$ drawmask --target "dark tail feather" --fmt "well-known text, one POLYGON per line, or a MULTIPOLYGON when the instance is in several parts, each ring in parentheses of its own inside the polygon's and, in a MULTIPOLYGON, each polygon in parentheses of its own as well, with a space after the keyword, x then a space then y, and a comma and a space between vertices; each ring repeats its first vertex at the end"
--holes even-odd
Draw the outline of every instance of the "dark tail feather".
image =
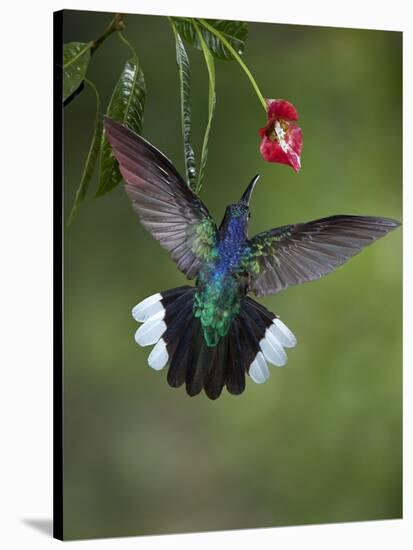
POLYGON ((253 300, 247 297, 243 302, 242 313, 244 322, 254 339, 259 341, 264 337, 266 329, 270 326, 275 316, 265 308, 253 300))
POLYGON ((193 321, 196 326, 193 341, 191 348, 191 359, 188 363, 186 382, 186 390, 189 396, 194 396, 200 393, 204 387, 206 377, 212 364, 215 352, 215 348, 208 347, 205 341, 201 325, 198 319, 193 321))
POLYGON ((246 370, 243 361, 245 361, 245 347, 242 341, 242 334, 240 324, 240 319, 236 318, 231 327, 229 335, 229 341, 228 360, 226 374, 226 387, 229 393, 236 395, 241 394, 245 388, 245 374, 246 370))
POLYGON ((214 350, 210 367, 207 378, 206 378, 204 387, 206 395, 213 400, 217 399, 221 394, 223 387, 225 384, 226 371, 228 367, 228 342, 229 340, 228 335, 219 340, 218 344, 213 348, 214 350))
POLYGON ((194 289, 191 288, 183 293, 175 296, 172 299, 166 306, 165 321, 167 328, 164 337, 169 358, 168 361, 169 366, 167 378, 168 384, 172 387, 178 387, 185 382, 186 372, 186 360, 191 342, 191 338, 193 329, 193 303, 194 289))
POLYGON ((192 310, 182 318, 182 323, 179 328, 179 331, 174 343, 171 343, 171 348, 174 348, 171 354, 171 359, 167 377, 168 384, 172 387, 179 387, 184 383, 187 376, 187 372, 192 354, 192 339, 195 326, 192 310))
POLYGON ((228 377, 230 378, 229 385, 233 389, 233 393, 240 393, 238 388, 239 384, 235 382, 233 371, 234 367, 230 363, 229 349, 231 344, 229 335, 221 339, 215 348, 207 346, 200 321, 193 316, 193 305, 194 289, 183 289, 178 292, 168 291, 168 297, 162 302, 165 308, 165 314, 164 318, 167 328, 163 336, 168 354, 168 367, 167 382, 172 387, 178 387, 185 383, 188 395, 194 396, 200 393, 203 388, 210 399, 217 399, 220 395, 228 377))
POLYGON ((196 289, 186 286, 153 295, 136 306, 133 311, 135 319, 145 324, 137 331, 136 338, 137 342, 142 345, 156 344, 148 359, 149 365, 157 371, 168 365, 167 381, 170 386, 179 387, 185 383, 187 394, 194 397, 204 389, 207 396, 211 399, 218 399, 225 385, 229 393, 236 395, 243 393, 246 383, 244 375, 248 374, 255 383, 265 382, 269 376, 268 363, 280 366, 286 362, 284 347, 292 347, 296 344, 294 337, 287 327, 262 305, 247 297, 242 300, 240 312, 233 320, 228 334, 220 339, 216 347, 209 347, 206 342, 200 320, 193 315, 193 302, 196 289))

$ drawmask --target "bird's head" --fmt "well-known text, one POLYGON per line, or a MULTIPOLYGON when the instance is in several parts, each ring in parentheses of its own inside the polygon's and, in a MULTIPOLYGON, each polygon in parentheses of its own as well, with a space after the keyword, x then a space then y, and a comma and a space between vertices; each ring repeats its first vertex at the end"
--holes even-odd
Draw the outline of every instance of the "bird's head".
POLYGON ((249 184, 238 203, 231 204, 227 207, 223 221, 221 225, 221 229, 227 228, 229 223, 234 224, 246 236, 247 232, 248 222, 250 218, 250 212, 249 203, 252 192, 260 176, 256 175, 249 184))

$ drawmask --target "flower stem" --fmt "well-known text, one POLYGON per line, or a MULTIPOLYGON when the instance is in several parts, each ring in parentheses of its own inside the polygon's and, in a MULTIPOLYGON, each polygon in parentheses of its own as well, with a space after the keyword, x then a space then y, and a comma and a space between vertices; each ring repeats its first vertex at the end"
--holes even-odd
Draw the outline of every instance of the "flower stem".
POLYGON ((237 61, 249 79, 265 111, 267 112, 267 104, 255 80, 250 71, 238 53, 224 36, 206 21, 202 19, 198 19, 199 23, 210 32, 222 41, 225 46, 237 61))
POLYGON ((131 44, 126 38, 123 34, 123 33, 119 31, 118 34, 119 39, 129 48, 131 52, 134 57, 137 57, 136 52, 134 48, 131 44))
POLYGON ((107 28, 100 37, 99 37, 91 43, 91 54, 93 54, 98 47, 114 32, 123 30, 125 27, 123 14, 117 13, 107 28))

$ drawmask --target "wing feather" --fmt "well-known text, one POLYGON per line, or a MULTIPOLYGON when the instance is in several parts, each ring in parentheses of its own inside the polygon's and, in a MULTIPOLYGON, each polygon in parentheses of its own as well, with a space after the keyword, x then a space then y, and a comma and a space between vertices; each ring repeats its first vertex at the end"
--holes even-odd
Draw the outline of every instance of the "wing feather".
POLYGON ((249 290, 259 296, 276 293, 290 286, 317 279, 334 270, 374 241, 383 236, 400 225, 398 221, 385 218, 364 216, 338 215, 308 222, 285 226, 261 233, 249 240, 242 266, 249 276, 249 290))
POLYGON ((168 250, 180 269, 190 278, 195 278, 203 262, 212 252, 216 241, 217 230, 216 225, 205 206, 199 198, 186 184, 170 161, 158 150, 143 138, 118 122, 105 117, 105 132, 119 165, 121 173, 126 183, 125 189, 142 224, 163 247, 168 250))

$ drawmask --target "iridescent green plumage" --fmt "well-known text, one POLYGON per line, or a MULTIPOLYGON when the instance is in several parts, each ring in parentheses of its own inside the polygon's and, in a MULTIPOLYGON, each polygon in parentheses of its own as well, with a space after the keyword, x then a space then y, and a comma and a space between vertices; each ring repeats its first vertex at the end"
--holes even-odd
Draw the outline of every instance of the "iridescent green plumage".
POLYGON ((198 259, 204 262, 209 261, 218 253, 216 246, 216 242, 217 230, 215 222, 209 217, 205 217, 200 223, 195 226, 191 244, 191 250, 198 259))
POLYGON ((227 335, 233 319, 239 312, 240 308, 240 298, 238 281, 232 277, 228 277, 224 274, 218 277, 214 276, 213 263, 209 272, 205 270, 200 275, 197 282, 198 289, 195 295, 193 308, 194 316, 199 319, 203 328, 205 340, 208 346, 212 347, 218 344, 219 339, 227 335))
POLYGON ((216 346, 221 339, 227 335, 233 320, 239 312, 241 301, 246 293, 245 282, 241 265, 241 260, 244 254, 247 240, 246 227, 247 227, 249 210, 247 204, 234 204, 227 208, 224 219, 218 232, 215 245, 211 251, 208 259, 202 267, 197 278, 197 290, 194 300, 194 316, 200 319, 206 343, 211 347, 216 346))
POLYGON ((277 243, 284 239, 289 237, 291 233, 291 229, 287 228, 284 230, 274 234, 274 230, 265 231, 259 235, 259 238, 255 238, 248 242, 241 261, 241 268, 245 271, 257 276, 264 268, 262 259, 270 254, 274 263, 280 262, 277 258, 277 243))

